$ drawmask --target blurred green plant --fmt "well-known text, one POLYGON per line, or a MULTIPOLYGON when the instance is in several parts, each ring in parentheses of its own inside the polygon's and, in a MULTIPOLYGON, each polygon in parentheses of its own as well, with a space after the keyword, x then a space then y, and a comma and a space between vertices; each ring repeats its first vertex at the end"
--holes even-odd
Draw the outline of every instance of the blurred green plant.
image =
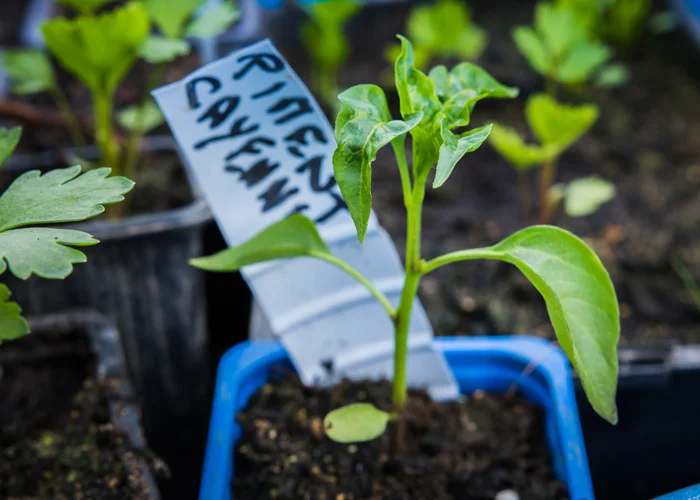
MULTIPOLYGON (((80 175, 81 166, 53 170, 43 175, 37 170, 26 172, 14 181, 0 197, 0 275, 9 270, 17 278, 25 280, 34 275, 49 279, 63 279, 72 272, 74 264, 86 262, 85 254, 73 247, 94 245, 98 243, 90 234, 72 229, 42 227, 46 224, 82 221, 100 214, 105 210, 104 205, 116 203, 124 199, 124 195, 133 188, 133 182, 124 177, 110 176, 111 168, 98 168, 80 175)), ((11 300, 11 293, 7 285, 0 283, 0 342, 17 339, 29 333, 29 326, 21 314, 21 307, 11 300)), ((0 168, 4 164, 19 142, 21 129, 17 127, 12 129, 0 128, 0 168)))
POLYGON ((517 175, 520 199, 525 220, 529 220, 530 202, 527 172, 534 168, 539 168, 539 179, 538 202, 540 223, 548 223, 557 204, 563 200, 566 213, 572 216, 588 215, 614 196, 615 187, 607 181, 597 178, 578 179, 567 186, 558 186, 553 190, 559 156, 584 135, 592 126, 598 118, 598 108, 594 105, 569 106, 558 103, 553 97, 547 94, 536 94, 529 97, 526 104, 525 117, 532 134, 540 142, 537 144, 527 143, 515 129, 494 123, 490 138, 490 142, 496 151, 513 166, 517 175))
POLYGON ((627 48, 637 41, 651 13, 652 0, 556 0, 556 5, 564 7, 574 12, 577 20, 594 36, 627 48))
MULTIPOLYGON (((599 259, 585 243, 567 231, 551 226, 535 226, 524 229, 489 247, 463 250, 426 260, 421 255, 422 209, 429 178, 433 175, 433 189, 442 186, 463 156, 478 149, 491 133, 491 125, 466 130, 476 105, 483 98, 514 98, 519 91, 501 84, 475 64, 463 63, 449 71, 443 66, 434 67, 428 76, 415 66, 413 48, 407 39, 400 37, 402 48, 395 62, 395 84, 399 95, 401 119, 393 119, 383 90, 377 85, 357 85, 340 94, 341 108, 335 123, 336 148, 333 159, 335 177, 355 225, 359 241, 364 242, 371 211, 371 167, 379 149, 391 144, 398 165, 407 217, 406 225, 405 280, 398 307, 358 271, 330 252, 312 221, 300 214, 292 215, 266 228, 245 243, 210 256, 191 260, 194 266, 210 271, 231 272, 246 266, 276 259, 314 257, 344 270, 366 287, 386 311, 394 326, 395 349, 394 354, 393 403, 389 411, 364 403, 356 403, 331 411, 324 420, 325 433, 333 440, 345 443, 371 440, 381 435, 392 424, 392 453, 399 454, 404 442, 406 422, 403 414, 407 401, 408 334, 412 310, 421 277, 447 264, 480 259, 501 260, 515 265, 533 284, 542 295, 560 344, 579 374, 585 391, 594 409, 604 418, 614 424, 618 419, 615 401, 618 367, 616 348, 619 337, 619 311, 612 282, 599 259), (412 135, 412 166, 408 164, 405 149, 406 134, 412 135)), ((541 124, 543 135, 561 134, 557 144, 574 141, 577 131, 571 130, 566 134, 550 129, 556 125, 551 121, 541 124)))
POLYGON ((536 5, 534 27, 520 26, 514 29, 513 38, 519 50, 526 58, 532 68, 546 79, 548 93, 556 95, 557 86, 561 84, 570 87, 577 87, 591 83, 601 86, 610 87, 623 85, 627 79, 627 73, 624 67, 618 64, 610 63, 611 51, 606 45, 592 34, 586 24, 586 18, 581 19, 577 10, 572 10, 565 6, 541 2, 536 5))
POLYGON ((338 93, 338 71, 348 60, 351 49, 351 44, 344 30, 346 23, 360 11, 361 3, 350 0, 330 0, 323 2, 315 3, 306 8, 308 19, 300 26, 300 36, 303 44, 313 61, 312 72, 312 86, 316 94, 329 106, 333 106, 336 101, 335 97, 338 93))
MULTIPOLYGON (((472 21, 470 12, 466 2, 459 0, 438 0, 431 4, 417 5, 411 12, 408 19, 406 29, 407 35, 413 42, 415 63, 417 68, 425 70, 432 61, 438 59, 446 60, 451 59, 467 60, 472 61, 478 59, 485 49, 488 41, 487 33, 472 21)), ((392 44, 386 50, 386 59, 393 64, 401 51, 401 44, 392 44)))

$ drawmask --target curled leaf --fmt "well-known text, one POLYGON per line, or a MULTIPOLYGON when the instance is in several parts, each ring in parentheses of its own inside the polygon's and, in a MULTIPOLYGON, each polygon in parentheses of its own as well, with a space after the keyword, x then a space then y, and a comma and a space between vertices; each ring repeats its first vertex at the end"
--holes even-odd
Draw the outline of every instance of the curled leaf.
POLYGON ((4 284, 0 283, 0 344, 5 341, 14 340, 23 336, 29 333, 29 327, 27 321, 21 316, 21 307, 15 302, 10 300, 11 293, 8 287, 4 284))
POLYGON ((479 148, 483 142, 487 139, 492 129, 492 125, 488 125, 468 131, 457 137, 448 129, 443 119, 441 130, 443 142, 440 149, 433 188, 437 188, 442 186, 452 172, 457 162, 467 153, 472 152, 479 148))

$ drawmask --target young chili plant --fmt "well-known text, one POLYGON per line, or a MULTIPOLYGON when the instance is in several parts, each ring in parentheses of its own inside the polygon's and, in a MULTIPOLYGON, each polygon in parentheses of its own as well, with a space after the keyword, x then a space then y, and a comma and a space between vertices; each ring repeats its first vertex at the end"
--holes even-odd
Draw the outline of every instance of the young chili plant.
POLYGON ((432 186, 437 189, 446 182, 457 163, 465 154, 475 151, 489 136, 491 125, 465 131, 477 103, 484 98, 513 98, 518 90, 501 84, 476 65, 463 62, 450 71, 439 65, 427 75, 415 67, 413 50, 409 41, 401 36, 402 49, 395 62, 395 83, 400 99, 401 119, 392 119, 383 90, 375 85, 357 85, 339 95, 342 107, 335 124, 336 149, 333 158, 335 176, 355 225, 360 243, 365 239, 371 208, 371 166, 379 149, 390 144, 396 157, 407 215, 407 231, 404 284, 399 304, 394 304, 370 282, 345 262, 330 253, 313 223, 301 214, 292 215, 268 227, 243 244, 208 257, 193 259, 192 264, 203 269, 215 271, 235 271, 244 266, 281 258, 314 257, 343 269, 365 286, 379 302, 393 321, 395 332, 393 408, 379 409, 367 403, 353 404, 333 411, 325 417, 325 430, 331 439, 341 442, 359 442, 377 438, 392 423, 393 452, 400 452, 405 424, 402 414, 407 401, 407 370, 408 336, 411 313, 421 277, 447 264, 480 259, 503 260, 519 268, 543 296, 559 342, 578 373, 589 400, 599 414, 613 424, 618 420, 615 399, 618 368, 616 349, 619 336, 619 310, 613 285, 598 257, 585 243, 567 231, 552 226, 535 226, 520 231, 493 246, 458 251, 425 260, 421 252, 422 207, 429 178, 433 176, 432 186), (405 139, 409 133, 412 139, 412 160, 410 168, 405 153, 405 139))
POLYGON ((587 29, 585 22, 577 17, 577 11, 570 9, 566 6, 541 2, 536 5, 534 27, 520 26, 513 31, 513 38, 519 50, 526 58, 532 68, 546 79, 548 92, 556 96, 557 86, 578 87, 590 83, 609 87, 623 85, 627 78, 626 70, 622 65, 610 63, 611 55, 610 49, 587 29))
MULTIPOLYGON (((86 255, 74 247, 94 245, 99 242, 90 235, 82 231, 60 228, 42 227, 46 224, 82 221, 102 213, 105 209, 104 205, 116 203, 124 199, 124 194, 131 190, 133 183, 125 177, 109 176, 111 170, 107 168, 98 168, 80 175, 81 166, 53 170, 43 175, 37 170, 26 172, 14 181, 0 197, 0 275, 9 270, 17 278, 25 280, 34 275, 50 279, 63 279, 73 271, 73 264, 86 262, 86 255)), ((5 284, 0 283, 0 342, 17 339, 29 333, 29 327, 18 304, 10 300, 11 292, 5 284)), ((12 153, 20 139, 21 132, 19 128, 8 129, 0 128, 0 168, 12 153)))
MULTIPOLYGON (((433 4, 417 5, 411 12, 406 25, 407 35, 413 42, 415 63, 418 69, 425 70, 431 61, 437 59, 446 60, 452 58, 472 61, 478 59, 485 49, 488 39, 486 32, 472 21, 469 9, 464 1, 456 0, 439 0, 433 4)), ((387 57, 392 64, 401 52, 401 44, 392 44, 387 51, 387 57)))
POLYGON ((302 43, 313 60, 312 73, 312 86, 314 90, 325 103, 332 107, 336 102, 336 97, 339 91, 337 78, 339 69, 346 63, 350 54, 351 44, 344 31, 346 23, 360 10, 361 6, 359 2, 348 0, 332 0, 312 4, 306 10, 309 17, 300 27, 300 35, 302 43))
POLYGON ((573 180, 568 186, 554 185, 557 171, 557 163, 560 155, 583 136, 592 126, 598 118, 598 108, 594 105, 571 106, 561 104, 548 94, 534 94, 528 98, 525 110, 526 121, 539 144, 528 144, 516 130, 495 123, 489 139, 494 149, 516 170, 519 195, 525 220, 529 219, 530 202, 527 172, 532 169, 539 168, 539 177, 538 202, 540 223, 548 223, 557 204, 563 200, 565 211, 569 216, 583 216, 591 213, 614 196, 615 188, 610 182, 595 177, 573 180))

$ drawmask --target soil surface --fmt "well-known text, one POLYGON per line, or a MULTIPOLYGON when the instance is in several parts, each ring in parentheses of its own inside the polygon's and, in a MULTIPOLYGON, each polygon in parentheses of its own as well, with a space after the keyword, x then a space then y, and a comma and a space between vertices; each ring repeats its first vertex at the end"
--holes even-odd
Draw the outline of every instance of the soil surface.
POLYGON ((102 500, 149 499, 143 488, 143 477, 137 474, 134 466, 143 459, 129 445, 125 437, 115 430, 110 420, 106 387, 95 380, 95 363, 87 336, 82 333, 75 335, 46 338, 38 335, 30 335, 20 340, 5 344, 0 352, 0 458, 0 498, 5 499, 102 500))
MULTIPOLYGON (((622 314, 622 345, 657 345, 671 342, 700 343, 700 309, 670 263, 678 257, 700 281, 700 61, 691 42, 680 31, 662 36, 646 35, 630 51, 617 50, 616 58, 630 70, 629 84, 616 90, 586 89, 578 93, 560 92, 559 99, 567 103, 596 102, 602 114, 591 132, 560 158, 557 182, 596 174, 615 183, 618 195, 591 216, 575 219, 558 212, 553 222, 585 239, 599 253, 615 284, 622 314)), ((502 262, 464 263, 439 270, 423 279, 419 293, 437 333, 449 335, 533 334, 554 339, 542 298, 517 270, 502 262)), ((423 252, 427 259, 457 249, 491 245, 525 226, 513 169, 486 144, 460 161, 446 184, 436 191, 429 187, 424 209, 423 252)), ((474 20, 489 32, 490 42, 478 63, 502 82, 522 89, 519 99, 482 101, 476 107, 472 126, 494 121, 526 131, 523 110, 527 95, 543 90, 543 82, 518 52, 509 34, 515 25, 532 23, 534 2, 503 0, 496 6, 488 0, 470 0, 474 20)), ((395 5, 366 10, 347 27, 353 38, 353 56, 339 76, 342 87, 363 83, 380 83, 379 75, 391 71, 381 49, 394 41, 394 34, 403 32, 410 6, 395 5)), ((403 254, 405 221, 399 176, 391 148, 383 148, 373 166, 373 208, 403 254)), ((308 57, 299 49, 289 48, 285 53, 307 83, 311 82, 308 57)), ((395 117, 399 116, 395 91, 385 89, 395 117)), ((277 37, 293 44, 293 34, 288 30, 277 37)), ((536 194, 536 172, 531 172, 531 196, 536 194)))
POLYGON ((257 391, 239 417, 244 432, 236 451, 233 493, 237 499, 385 500, 432 499, 494 500, 496 494, 507 489, 515 490, 521 500, 568 499, 566 488, 554 478, 552 459, 545 440, 543 414, 541 410, 519 398, 509 399, 479 392, 461 402, 436 404, 423 392, 412 392, 406 409, 407 432, 404 451, 397 459, 389 456, 389 434, 369 442, 350 445, 332 442, 324 434, 322 422, 324 416, 333 409, 349 403, 366 401, 388 410, 391 404, 391 386, 387 383, 342 383, 331 390, 305 387, 296 379, 286 378, 270 382, 257 391))

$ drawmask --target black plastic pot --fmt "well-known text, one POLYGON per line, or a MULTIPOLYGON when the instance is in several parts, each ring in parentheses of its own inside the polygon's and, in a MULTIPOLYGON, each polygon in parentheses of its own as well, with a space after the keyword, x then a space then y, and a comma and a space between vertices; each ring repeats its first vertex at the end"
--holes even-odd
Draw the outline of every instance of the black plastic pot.
MULTIPOLYGON (((96 377, 109 388, 108 396, 111 420, 115 428, 126 436, 131 449, 137 452, 146 452, 146 446, 140 422, 140 412, 134 401, 132 390, 126 374, 125 365, 117 329, 104 317, 94 312, 76 312, 30 317, 29 321, 32 331, 31 335, 65 335, 70 331, 84 331, 88 334, 96 360, 96 377)), ((131 460, 124 460, 125 464, 135 476, 143 478, 146 492, 151 500, 160 500, 160 495, 149 465, 143 460, 136 463, 131 460)))
POLYGON ((592 477, 597 500, 646 500, 697 483, 700 479, 700 433, 697 428, 700 421, 700 346, 676 346, 662 349, 629 348, 620 350, 620 376, 617 400, 620 422, 615 426, 610 425, 593 412, 581 389, 577 388, 580 414, 592 477))
MULTIPOLYGON (((190 440, 199 440, 207 419, 210 386, 209 361, 206 319, 207 315, 203 273, 188 265, 188 260, 203 253, 202 239, 205 226, 213 220, 205 201, 191 184, 195 200, 187 206, 163 212, 130 217, 117 221, 101 221, 72 224, 67 227, 88 232, 100 240, 100 245, 84 248, 89 262, 77 265, 68 280, 7 279, 7 284, 27 314, 42 314, 74 308, 87 308, 96 310, 113 320, 119 328, 129 374, 144 411, 144 424, 149 441, 158 453, 167 456, 170 446, 184 446, 190 440), (174 432, 179 438, 178 444, 172 441, 174 432)), ((30 157, 19 155, 2 169, 15 176, 19 171, 34 168, 49 169, 57 164, 50 153, 30 157)), ((163 138, 145 148, 152 150, 174 150, 173 139, 163 138)))

